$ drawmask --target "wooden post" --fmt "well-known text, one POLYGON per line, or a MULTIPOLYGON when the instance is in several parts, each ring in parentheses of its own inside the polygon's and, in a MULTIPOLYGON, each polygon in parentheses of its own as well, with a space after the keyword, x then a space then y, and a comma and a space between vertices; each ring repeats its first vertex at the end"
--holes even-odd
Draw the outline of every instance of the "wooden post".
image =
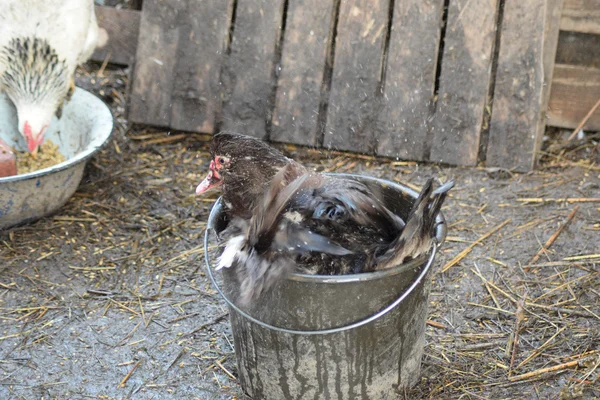
POLYGON ((389 0, 343 0, 341 5, 338 23, 332 79, 324 141, 324 146, 360 152, 370 152, 374 150, 374 139, 373 128, 380 97, 380 83, 389 8, 389 0))
POLYGON ((431 115, 435 84, 436 65, 438 54, 444 0, 396 0, 393 15, 385 78, 382 109, 378 116, 377 144, 377 154, 387 156, 413 160, 424 160, 427 141, 427 129, 431 115))
POLYGON ((506 0, 504 10, 497 71, 487 154, 487 165, 524 171, 532 169, 537 159, 545 126, 546 109, 557 43, 562 0, 506 0))
POLYGON ((296 0, 289 3, 286 28, 282 49, 281 70, 278 81, 278 86, 272 123, 271 140, 306 145, 317 145, 320 128, 318 118, 325 70, 332 41, 333 28, 334 0, 296 0))
POLYGON ((273 73, 277 47, 279 43, 281 27, 283 16, 283 0, 244 0, 237 3, 236 17, 230 54, 226 62, 223 77, 225 88, 225 96, 223 106, 222 129, 263 138, 267 136, 266 123, 271 118, 272 104, 271 97, 275 83, 273 73))
POLYGON ((430 161, 459 165, 475 165, 477 161, 485 108, 488 103, 489 96, 494 45, 496 37, 496 24, 498 9, 498 0, 480 1, 456 0, 450 2, 448 16, 437 103, 435 116, 431 125, 432 141, 430 161))

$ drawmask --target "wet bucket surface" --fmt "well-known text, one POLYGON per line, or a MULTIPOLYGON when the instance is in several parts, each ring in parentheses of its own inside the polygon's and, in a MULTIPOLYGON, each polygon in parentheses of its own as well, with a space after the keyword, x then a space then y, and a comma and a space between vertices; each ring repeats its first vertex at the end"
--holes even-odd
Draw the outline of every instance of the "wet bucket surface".
MULTIPOLYGON (((217 282, 212 272, 209 251, 205 253, 211 279, 229 306, 240 381, 245 392, 254 399, 396 399, 403 389, 413 386, 420 380, 420 364, 423 351, 430 281, 427 277, 437 252, 435 248, 428 255, 387 270, 363 274, 332 276, 293 274, 248 307, 241 307, 236 302, 238 287, 235 267, 223 270, 222 283, 217 282)), ((385 205, 405 219, 418 194, 405 186, 371 177, 347 175, 370 185, 378 185, 383 188, 385 205)), ((205 239, 207 250, 212 230, 221 231, 222 204, 219 199, 211 212, 205 239)), ((436 238, 440 244, 444 241, 446 232, 445 220, 440 214, 436 238)))

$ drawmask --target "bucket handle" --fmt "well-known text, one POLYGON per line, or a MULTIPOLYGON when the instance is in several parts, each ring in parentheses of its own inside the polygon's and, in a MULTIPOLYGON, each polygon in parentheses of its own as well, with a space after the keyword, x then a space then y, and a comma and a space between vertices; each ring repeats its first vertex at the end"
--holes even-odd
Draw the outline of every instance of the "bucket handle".
POLYGON ((434 240, 430 256, 426 264, 419 275, 404 293, 394 301, 383 309, 369 317, 350 324, 328 329, 316 330, 298 330, 290 329, 274 326, 259 320, 242 310, 229 299, 222 290, 217 283, 210 265, 208 246, 209 232, 212 228, 208 226, 205 232, 204 244, 205 252, 205 261, 208 274, 212 284, 227 304, 245 318, 265 328, 282 333, 297 335, 323 335, 337 333, 360 327, 378 319, 392 310, 402 302, 423 280, 432 266, 437 249, 437 240, 434 240))

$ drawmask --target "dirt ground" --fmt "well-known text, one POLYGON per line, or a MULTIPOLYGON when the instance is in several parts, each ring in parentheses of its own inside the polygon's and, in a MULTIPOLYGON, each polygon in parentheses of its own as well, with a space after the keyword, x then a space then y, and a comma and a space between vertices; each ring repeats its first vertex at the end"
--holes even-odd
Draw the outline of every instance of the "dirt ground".
MULTIPOLYGON (((98 65, 88 65, 78 78, 78 85, 93 91, 108 103, 117 119, 113 141, 89 163, 81 186, 66 206, 53 216, 0 233, 0 398, 5 399, 193 399, 243 399, 238 382, 227 310, 204 273, 202 239, 208 214, 217 192, 197 199, 193 190, 208 170, 207 136, 127 128, 124 116, 126 72, 110 68, 98 77, 98 65)), ((450 230, 435 266, 421 382, 413 391, 397 395, 401 399, 541 399, 598 398, 600 394, 600 150, 592 138, 547 157, 541 169, 526 175, 485 168, 451 168, 306 149, 283 148, 293 157, 320 170, 363 173, 419 186, 430 176, 458 181, 444 209, 450 230), (559 234, 546 251, 539 250, 554 235, 559 234), (463 251, 462 258, 453 265, 449 262, 463 251)))

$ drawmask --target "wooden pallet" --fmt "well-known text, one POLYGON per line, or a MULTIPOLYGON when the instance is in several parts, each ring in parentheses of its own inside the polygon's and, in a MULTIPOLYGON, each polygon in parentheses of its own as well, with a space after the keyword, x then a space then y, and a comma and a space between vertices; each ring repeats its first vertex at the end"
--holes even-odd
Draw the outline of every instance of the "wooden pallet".
MULTIPOLYGON (((565 0, 560 22, 560 35, 548 109, 548 125, 573 129, 579 124, 600 98, 600 0, 565 0)), ((582 128, 586 130, 600 130, 600 110, 597 110, 582 128)))
POLYGON ((517 0, 505 0, 497 68, 487 151, 487 165, 526 171, 534 167, 540 149, 546 122, 546 113, 558 38, 558 28, 563 0, 531 0, 524 2, 517 0))
POLYGON ((136 10, 118 9, 102 6, 95 6, 95 12, 100 26, 107 30, 109 41, 104 47, 96 49, 91 59, 101 62, 107 61, 114 64, 125 65, 130 65, 134 63, 136 54, 141 12, 136 10))
MULTIPOLYGON (((486 164, 525 171, 533 168, 546 123, 547 105, 550 101, 549 123, 560 126, 574 126, 572 121, 590 108, 577 114, 563 111, 574 101, 571 89, 577 76, 568 67, 558 66, 551 97, 549 91, 560 28, 583 26, 586 31, 595 32, 594 18, 576 11, 581 4, 592 8, 597 0, 564 0, 566 12, 561 14, 563 0, 492 0, 488 1, 452 0, 445 11, 444 0, 203 0, 181 0, 174 2, 146 0, 142 11, 129 113, 130 121, 204 133, 227 129, 277 141, 370 153, 388 157, 471 166, 487 158, 486 164)), ((593 86, 584 100, 578 99, 583 110, 595 95, 593 86)), ((596 127, 597 120, 592 118, 587 127, 596 127)))

